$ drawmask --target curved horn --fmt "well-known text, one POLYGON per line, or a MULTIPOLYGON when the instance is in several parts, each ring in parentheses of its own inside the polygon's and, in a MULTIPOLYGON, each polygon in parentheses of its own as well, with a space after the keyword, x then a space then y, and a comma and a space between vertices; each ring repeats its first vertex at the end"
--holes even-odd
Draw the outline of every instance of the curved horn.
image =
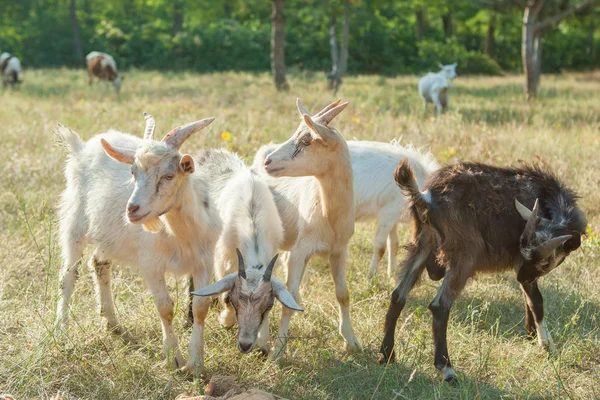
MULTIPOLYGON (((536 198, 534 205, 533 210, 529 212, 526 225, 523 234, 529 241, 532 238, 536 230, 537 226, 537 219, 539 208, 539 202, 536 198)), ((521 206, 527 211, 529 210, 515 199, 515 203, 517 210, 521 213, 519 207, 521 206), (516 205, 520 203, 520 206, 516 205)), ((522 217, 525 216, 522 213, 522 217)))
POLYGON ((299 112, 301 116, 305 114, 312 116, 313 114, 308 111, 303 105, 300 99, 298 97, 297 100, 297 107, 299 112))
POLYGON ((267 267, 263 276, 263 280, 268 283, 271 279, 273 269, 275 264, 278 257, 278 254, 276 254, 269 263, 267 267))
POLYGON ((214 121, 214 117, 204 119, 182 126, 173 129, 161 140, 168 145, 173 147, 179 149, 183 142, 189 138, 193 134, 197 132, 207 126, 214 121))
POLYGON ((321 116, 331 109, 337 106, 341 101, 341 99, 337 99, 339 100, 333 102, 324 108, 316 114, 315 113, 315 117, 321 116))
POLYGON ((236 250, 238 258, 238 275, 242 278, 246 279, 245 267, 243 257, 239 249, 236 248, 236 250))
POLYGON ((549 257, 554 251, 557 247, 561 245, 565 242, 573 237, 572 235, 563 235, 548 240, 539 246, 538 246, 536 250, 544 259, 549 257))
POLYGON ((347 107, 349 103, 345 102, 332 108, 326 112, 321 115, 317 116, 319 117, 314 119, 319 123, 326 126, 342 111, 347 107))
POLYGON ((147 140, 152 140, 156 127, 156 122, 153 116, 145 112, 143 113, 146 123, 144 134, 144 139, 147 140))

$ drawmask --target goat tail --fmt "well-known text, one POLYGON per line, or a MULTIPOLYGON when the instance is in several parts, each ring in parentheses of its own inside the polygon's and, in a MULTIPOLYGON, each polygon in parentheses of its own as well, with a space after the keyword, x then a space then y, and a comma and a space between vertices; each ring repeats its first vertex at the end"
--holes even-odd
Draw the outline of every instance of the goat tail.
POLYGON ((83 141, 78 134, 71 129, 62 125, 63 124, 58 124, 54 131, 57 139, 57 143, 71 154, 75 154, 79 152, 83 149, 84 145, 83 141))
POLYGON ((399 163, 395 171, 394 176, 396 183, 401 189, 405 196, 410 198, 413 206, 420 210, 424 210, 427 209, 427 204, 418 186, 415 176, 414 171, 407 158, 403 158, 399 163))

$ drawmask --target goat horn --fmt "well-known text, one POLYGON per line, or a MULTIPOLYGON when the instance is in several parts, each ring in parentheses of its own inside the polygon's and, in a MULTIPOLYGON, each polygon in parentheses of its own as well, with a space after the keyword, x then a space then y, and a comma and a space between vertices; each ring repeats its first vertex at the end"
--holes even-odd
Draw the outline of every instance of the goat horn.
POLYGON ((239 249, 236 248, 236 250, 238 258, 238 275, 242 278, 246 279, 245 267, 243 257, 239 249))
POLYGON ((272 259, 268 265, 263 276, 263 280, 268 283, 271 279, 273 269, 275 264, 278 257, 278 254, 276 254, 272 259))
POLYGON ((144 133, 144 139, 147 140, 152 140, 156 127, 156 122, 153 116, 145 112, 143 113, 146 123, 146 125, 144 133))
POLYGON ((173 147, 179 149, 182 144, 186 140, 192 135, 207 126, 214 121, 214 117, 204 119, 182 126, 173 129, 161 140, 168 145, 173 147))
MULTIPOLYGON (((536 198, 533 209, 528 216, 526 225, 523 234, 528 240, 532 238, 536 230, 537 226, 537 219, 539 207, 539 202, 536 198)), ((521 204, 523 208, 527 209, 526 207, 521 204)), ((517 200, 515 204, 517 204, 517 200)))
POLYGON ((316 114, 315 113, 315 117, 318 117, 326 113, 326 112, 340 104, 341 100, 342 99, 339 99, 331 103, 316 114))
POLYGON ((313 114, 308 111, 303 105, 300 99, 298 97, 297 99, 297 107, 299 112, 301 116, 305 114, 311 116, 311 118, 313 114))
POLYGON ((542 257, 544 259, 548 258, 552 254, 556 248, 564 243, 568 240, 574 236, 570 235, 564 235, 553 238, 548 240, 539 246, 536 250, 542 257))

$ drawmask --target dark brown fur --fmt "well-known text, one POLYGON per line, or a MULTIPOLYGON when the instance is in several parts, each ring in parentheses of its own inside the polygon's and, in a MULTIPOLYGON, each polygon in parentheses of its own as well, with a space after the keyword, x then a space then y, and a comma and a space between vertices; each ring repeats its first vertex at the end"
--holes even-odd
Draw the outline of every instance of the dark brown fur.
MULTIPOLYGON (((396 170, 395 180, 411 200, 410 208, 414 227, 413 237, 403 264, 400 283, 392 294, 392 299, 385 321, 385 334, 381 349, 381 362, 393 359, 394 334, 396 322, 412 287, 416 284, 425 268, 438 279, 445 275, 444 281, 437 295, 429 307, 433 315, 433 331, 435 346, 435 364, 438 369, 451 366, 446 344, 446 331, 450 307, 470 277, 479 271, 495 272, 514 268, 519 271, 518 277, 525 295, 533 305, 533 310, 526 304, 526 323, 528 331, 532 331, 532 317, 539 324, 543 318, 543 300, 536 283, 538 277, 548 272, 543 270, 544 260, 535 257, 535 247, 530 260, 522 255, 525 221, 515 208, 515 198, 531 210, 536 199, 540 202, 539 216, 550 222, 539 223, 539 231, 548 237, 573 235, 554 253, 556 261, 579 247, 580 237, 585 231, 587 221, 577 205, 574 193, 565 187, 551 174, 536 167, 502 168, 476 163, 461 163, 444 167, 432 174, 423 189, 429 192, 427 197, 419 192, 410 164, 403 159, 396 170)), ((563 261, 557 261, 550 268, 563 261)))

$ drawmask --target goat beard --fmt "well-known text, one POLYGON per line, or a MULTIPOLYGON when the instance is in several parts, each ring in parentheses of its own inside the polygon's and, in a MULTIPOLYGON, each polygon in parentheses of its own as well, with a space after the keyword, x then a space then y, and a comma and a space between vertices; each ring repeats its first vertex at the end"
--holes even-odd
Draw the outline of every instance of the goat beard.
POLYGON ((163 229, 163 223, 160 218, 155 218, 153 219, 148 221, 142 224, 144 230, 151 233, 156 233, 163 229))

